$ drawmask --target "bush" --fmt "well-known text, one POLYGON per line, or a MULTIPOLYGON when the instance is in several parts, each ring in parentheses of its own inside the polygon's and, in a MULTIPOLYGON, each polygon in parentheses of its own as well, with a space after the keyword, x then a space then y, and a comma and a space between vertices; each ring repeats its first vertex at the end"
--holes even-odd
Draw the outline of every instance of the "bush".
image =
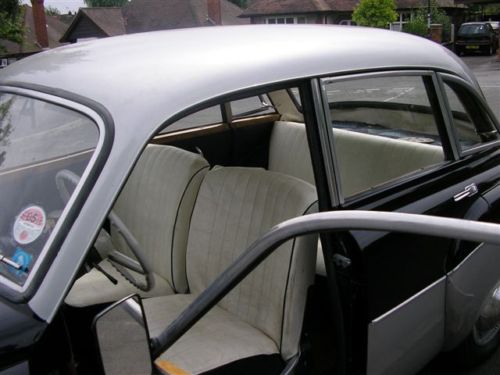
POLYGON ((354 10, 352 18, 356 23, 356 25, 383 28, 387 28, 388 24, 395 21, 398 16, 395 10, 396 9, 394 0, 361 0, 354 10))

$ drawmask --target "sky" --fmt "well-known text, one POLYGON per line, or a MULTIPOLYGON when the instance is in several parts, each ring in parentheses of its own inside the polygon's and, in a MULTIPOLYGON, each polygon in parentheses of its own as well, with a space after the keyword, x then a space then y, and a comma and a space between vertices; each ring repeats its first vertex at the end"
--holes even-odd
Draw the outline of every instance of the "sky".
MULTIPOLYGON (((84 7, 85 5, 83 1, 84 0, 45 0, 44 3, 45 7, 49 7, 50 6, 56 8, 63 14, 67 13, 70 11, 74 13, 79 9, 77 8, 84 7)), ((30 0, 22 0, 21 2, 24 4, 31 4, 30 0)))

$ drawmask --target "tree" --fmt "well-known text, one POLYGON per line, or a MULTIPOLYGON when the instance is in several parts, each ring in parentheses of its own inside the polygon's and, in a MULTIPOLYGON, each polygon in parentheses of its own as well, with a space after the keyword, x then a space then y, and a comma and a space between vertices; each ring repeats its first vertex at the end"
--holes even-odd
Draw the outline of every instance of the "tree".
POLYGON ((57 16, 61 15, 61 13, 58 8, 51 6, 46 6, 45 9, 45 13, 50 16, 57 16))
MULTIPOLYGON (((22 10, 20 5, 19 0, 0 0, 0 39, 5 39, 17 43, 22 43, 23 37, 23 28, 21 20, 22 10)), ((0 52, 5 51, 5 47, 0 44, 0 52)))
POLYGON ((397 20, 398 16, 394 0, 361 0, 354 10, 352 18, 358 25, 382 28, 387 28, 388 24, 397 20))
POLYGON ((85 4, 90 7, 121 7, 126 4, 129 0, 84 0, 85 4))

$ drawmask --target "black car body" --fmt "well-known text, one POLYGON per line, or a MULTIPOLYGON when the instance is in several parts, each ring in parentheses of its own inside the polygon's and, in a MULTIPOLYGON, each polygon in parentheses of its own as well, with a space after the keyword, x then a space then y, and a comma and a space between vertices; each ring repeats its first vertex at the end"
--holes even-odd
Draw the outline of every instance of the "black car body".
MULTIPOLYGON (((497 223, 500 216, 500 139, 497 122, 470 70, 452 53, 431 41, 401 33, 363 28, 277 25, 273 26, 213 27, 131 35, 62 47, 17 62, 0 71, 0 368, 7 373, 95 373, 100 370, 99 353, 106 362, 110 357, 96 345, 91 326, 97 312, 132 293, 141 295, 157 368, 171 365, 195 373, 210 371, 279 373, 284 369, 307 372, 391 374, 416 373, 439 352, 471 348, 485 355, 497 345, 500 314, 498 246, 464 234, 484 221, 497 223), (313 225, 310 212, 342 214, 350 225, 337 232, 313 225), (387 218, 381 211, 410 214, 416 230, 403 233, 400 216, 387 218), (272 233, 285 233, 294 224, 307 236, 274 241, 272 233), (471 220, 454 222, 457 238, 441 228, 439 217, 471 220), (371 211, 364 222, 347 220, 357 212, 371 211), (242 264, 257 264, 261 263, 248 277, 242 264), (257 257, 251 249, 262 246, 257 257), (213 289, 223 288, 215 299, 213 289), (174 336, 164 328, 174 326, 174 336)), ((118 349, 133 341, 126 324, 112 318, 111 342, 118 349)), ((130 349, 116 364, 135 359, 136 352, 130 349)))
POLYGON ((491 24, 487 22, 473 22, 469 23, 465 23, 461 25, 457 33, 455 44, 455 52, 460 55, 466 53, 474 53, 481 52, 488 55, 493 55, 496 51, 498 47, 498 35, 494 30, 491 24))

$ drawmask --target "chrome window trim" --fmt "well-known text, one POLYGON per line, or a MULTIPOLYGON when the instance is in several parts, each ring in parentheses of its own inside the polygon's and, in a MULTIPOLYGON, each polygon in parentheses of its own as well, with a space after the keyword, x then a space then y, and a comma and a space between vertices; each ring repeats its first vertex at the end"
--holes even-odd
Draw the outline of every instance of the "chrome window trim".
POLYGON ((64 224, 71 208, 79 195, 86 180, 95 166, 96 162, 101 154, 106 136, 106 127, 104 121, 98 113, 90 108, 82 104, 57 96, 46 93, 23 88, 8 86, 0 86, 0 93, 12 94, 36 99, 69 109, 82 114, 94 122, 99 132, 98 139, 94 152, 81 177, 79 182, 64 209, 60 217, 36 260, 28 277, 22 286, 18 285, 0 274, 0 284, 4 285, 18 293, 25 293, 31 286, 33 280, 36 276, 43 260, 51 247, 55 237, 58 235, 61 228, 64 224))
POLYGON ((500 139, 481 144, 477 146, 462 150, 454 129, 451 111, 448 101, 444 92, 444 85, 446 81, 451 81, 462 86, 472 96, 481 104, 483 110, 486 111, 487 116, 499 135, 500 137, 500 125, 483 97, 477 94, 477 92, 471 84, 465 80, 455 75, 439 72, 437 75, 442 90, 442 94, 445 99, 445 102, 447 107, 445 113, 453 128, 453 135, 457 144, 459 154, 460 158, 466 156, 500 145, 500 139))
POLYGON ((439 104, 440 114, 445 126, 445 129, 451 148, 453 160, 460 160, 460 147, 457 134, 456 134, 450 114, 449 110, 449 104, 446 96, 442 79, 435 73, 433 73, 432 78, 433 83, 439 104))
POLYGON ((426 70, 420 69, 414 70, 408 69, 410 70, 392 70, 372 72, 360 73, 356 73, 339 76, 329 77, 321 77, 321 84, 328 84, 336 82, 355 80, 370 78, 386 77, 403 76, 431 76, 435 73, 431 70, 426 70))
POLYGON ((338 163, 336 158, 333 140, 333 133, 329 129, 330 118, 327 110, 328 104, 325 92, 324 87, 320 79, 312 79, 311 82, 312 97, 318 123, 318 128, 322 150, 324 157, 328 187, 331 198, 331 204, 333 208, 343 204, 343 195, 341 190, 341 186, 339 172, 338 163))

